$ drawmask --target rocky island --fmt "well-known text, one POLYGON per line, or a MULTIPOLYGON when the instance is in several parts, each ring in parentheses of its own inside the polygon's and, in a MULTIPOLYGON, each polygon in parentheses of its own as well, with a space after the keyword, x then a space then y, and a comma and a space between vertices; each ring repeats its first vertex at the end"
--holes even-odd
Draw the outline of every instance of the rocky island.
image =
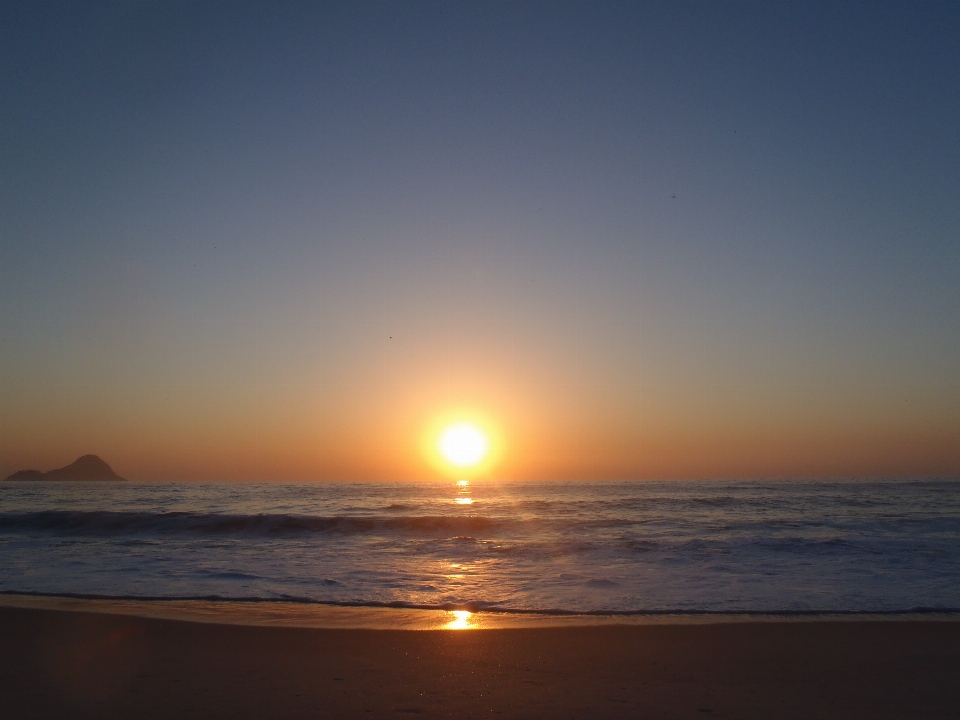
POLYGON ((5 479, 9 481, 124 481, 125 479, 117 475, 108 464, 96 455, 89 454, 81 457, 72 463, 64 467, 44 472, 37 470, 22 470, 14 473, 5 479))

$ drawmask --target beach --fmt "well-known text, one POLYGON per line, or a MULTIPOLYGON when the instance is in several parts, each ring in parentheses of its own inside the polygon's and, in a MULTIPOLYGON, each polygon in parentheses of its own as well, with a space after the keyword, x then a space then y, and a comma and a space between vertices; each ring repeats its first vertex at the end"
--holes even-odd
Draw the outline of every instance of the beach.
POLYGON ((276 718, 452 717, 849 718, 955 718, 960 708, 960 621, 954 616, 930 621, 889 618, 870 621, 848 618, 786 620, 686 621, 551 626, 472 630, 406 630, 291 627, 200 622, 105 612, 99 605, 75 601, 71 610, 28 605, 0 607, 0 718, 169 718, 173 717, 276 718))
POLYGON ((960 719, 960 133, 960 2, 803 2, 321 2, 11 1, 0 18, 0 720, 126 720, 342 718, 960 719))
POLYGON ((0 508, 0 718, 367 718, 403 716, 462 718, 955 718, 960 707, 960 552, 960 490, 953 481, 486 484, 467 487, 438 484, 99 484, 96 493, 78 483, 50 486, 9 483, 0 508), (469 491, 472 504, 456 503, 469 491))

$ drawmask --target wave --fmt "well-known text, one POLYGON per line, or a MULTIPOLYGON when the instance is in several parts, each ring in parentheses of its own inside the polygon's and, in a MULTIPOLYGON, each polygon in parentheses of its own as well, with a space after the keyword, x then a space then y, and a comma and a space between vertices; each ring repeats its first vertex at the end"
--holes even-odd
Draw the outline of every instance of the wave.
POLYGON ((210 602, 230 604, 279 604, 363 608, 383 608, 409 610, 430 610, 479 612, 512 615, 584 617, 681 616, 748 617, 766 618, 787 617, 852 616, 960 615, 960 606, 910 606, 880 609, 819 608, 815 609, 735 609, 723 610, 704 608, 680 608, 668 607, 641 609, 601 609, 575 610, 556 607, 543 608, 517 607, 486 601, 423 603, 400 601, 353 600, 344 601, 316 599, 291 595, 265 596, 226 596, 217 594, 173 596, 55 592, 0 590, 0 596, 63 598, 86 600, 156 602, 163 603, 186 602, 210 602))
POLYGON ((287 537, 320 535, 325 534, 398 533, 429 536, 444 535, 467 537, 477 533, 488 533, 518 522, 481 516, 313 516, 290 514, 237 514, 174 512, 46 510, 32 512, 0 513, 0 533, 37 533, 79 536, 177 535, 287 537))
MULTIPOLYGON (((483 515, 405 515, 387 514, 318 516, 284 513, 243 514, 239 513, 120 511, 44 510, 0 513, 0 535, 113 538, 123 542, 154 542, 157 538, 182 536, 234 539, 274 539, 337 536, 399 536, 456 543, 459 547, 478 546, 490 554, 509 556, 563 556, 610 550, 634 557, 657 553, 696 562, 705 554, 758 553, 772 556, 797 555, 884 555, 918 551, 950 553, 950 548, 928 534, 903 538, 888 538, 878 544, 875 532, 846 537, 840 532, 817 537, 806 536, 802 530, 786 535, 775 535, 781 526, 762 522, 738 528, 736 536, 708 537, 621 532, 624 523, 616 519, 605 524, 579 517, 549 520, 494 517, 483 515), (599 527, 618 532, 605 535, 594 534, 599 527)), ((935 528, 952 536, 960 530, 960 521, 941 521, 935 528)))

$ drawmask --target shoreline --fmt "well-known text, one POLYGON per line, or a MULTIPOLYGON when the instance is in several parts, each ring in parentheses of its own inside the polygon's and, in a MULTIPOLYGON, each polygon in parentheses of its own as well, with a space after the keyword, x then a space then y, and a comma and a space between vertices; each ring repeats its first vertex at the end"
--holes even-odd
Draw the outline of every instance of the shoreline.
POLYGON ((960 611, 928 609, 902 611, 786 612, 700 612, 696 611, 652 612, 589 612, 585 613, 491 609, 472 610, 460 607, 442 608, 348 604, 283 600, 161 599, 81 597, 64 595, 0 592, 0 607, 100 614, 199 623, 264 627, 373 630, 476 630, 591 627, 600 626, 701 625, 759 623, 894 622, 960 622, 960 611))

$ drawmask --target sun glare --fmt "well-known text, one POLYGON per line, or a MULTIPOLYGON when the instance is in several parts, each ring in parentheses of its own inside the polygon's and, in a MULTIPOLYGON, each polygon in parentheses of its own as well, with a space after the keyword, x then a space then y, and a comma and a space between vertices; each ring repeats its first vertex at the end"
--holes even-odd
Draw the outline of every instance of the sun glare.
POLYGON ((450 464, 460 468, 469 468, 481 463, 487 455, 489 448, 489 442, 485 434, 475 425, 468 423, 458 423, 448 427, 441 433, 438 444, 441 455, 450 464))

